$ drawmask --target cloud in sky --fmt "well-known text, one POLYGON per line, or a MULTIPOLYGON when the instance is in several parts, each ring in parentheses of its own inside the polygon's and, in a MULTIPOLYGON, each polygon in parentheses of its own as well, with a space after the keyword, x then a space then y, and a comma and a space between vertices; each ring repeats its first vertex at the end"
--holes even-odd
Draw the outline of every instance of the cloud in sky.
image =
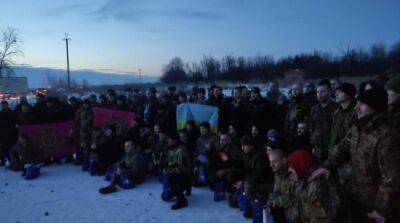
POLYGON ((110 0, 90 13, 95 20, 104 20, 111 19, 128 22, 134 22, 151 19, 165 19, 165 18, 207 20, 213 20, 222 18, 223 14, 215 10, 207 9, 200 9, 192 4, 182 4, 182 1, 160 1, 156 3, 149 4, 144 1, 138 0, 134 1, 122 0, 118 1, 110 0))

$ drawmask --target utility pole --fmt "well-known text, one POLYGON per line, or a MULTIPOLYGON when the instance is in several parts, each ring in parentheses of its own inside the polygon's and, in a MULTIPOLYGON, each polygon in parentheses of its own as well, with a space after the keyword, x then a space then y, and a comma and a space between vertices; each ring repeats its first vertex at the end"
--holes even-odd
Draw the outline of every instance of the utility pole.
POLYGON ((68 33, 65 33, 65 37, 66 38, 62 39, 66 41, 66 48, 67 64, 67 79, 68 89, 70 89, 70 74, 69 59, 69 51, 68 40, 69 42, 70 38, 68 38, 68 33))

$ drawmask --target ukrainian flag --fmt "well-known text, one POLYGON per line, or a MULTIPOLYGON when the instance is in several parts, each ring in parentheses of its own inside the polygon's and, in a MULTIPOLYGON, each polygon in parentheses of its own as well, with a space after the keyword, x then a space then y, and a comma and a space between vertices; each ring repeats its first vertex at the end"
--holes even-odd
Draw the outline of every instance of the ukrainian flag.
POLYGON ((198 127, 202 122, 206 121, 210 123, 212 132, 217 133, 218 131, 218 108, 216 107, 206 105, 190 103, 184 103, 177 106, 176 116, 177 122, 177 129, 178 131, 185 128, 186 121, 193 120, 196 124, 198 127))

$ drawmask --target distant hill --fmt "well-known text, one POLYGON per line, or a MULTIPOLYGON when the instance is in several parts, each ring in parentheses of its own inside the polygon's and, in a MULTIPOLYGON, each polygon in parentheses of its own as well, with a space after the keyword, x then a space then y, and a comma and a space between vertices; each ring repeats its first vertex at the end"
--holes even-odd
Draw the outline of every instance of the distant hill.
MULTIPOLYGON (((71 79, 74 79, 77 83, 81 84, 85 80, 87 84, 93 86, 97 85, 110 84, 119 84, 140 83, 139 75, 131 74, 119 74, 103 72, 100 72, 92 70, 77 70, 75 71, 71 71, 71 79)), ((48 81, 49 77, 57 80, 63 78, 67 78, 66 70, 60 69, 40 67, 22 66, 18 66, 13 68, 14 73, 16 77, 21 76, 25 76, 28 80, 28 84, 29 88, 47 87, 49 85, 48 81)), ((152 76, 141 76, 141 83, 153 83, 158 81, 160 77, 152 76)))

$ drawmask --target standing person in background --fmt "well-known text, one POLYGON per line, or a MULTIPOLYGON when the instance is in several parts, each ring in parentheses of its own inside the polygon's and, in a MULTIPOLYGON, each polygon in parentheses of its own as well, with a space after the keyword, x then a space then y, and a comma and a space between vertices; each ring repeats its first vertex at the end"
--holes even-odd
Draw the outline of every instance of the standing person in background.
MULTIPOLYGON (((336 102, 341 105, 334 111, 333 116, 332 128, 330 146, 330 151, 333 151, 335 146, 345 137, 347 132, 356 121, 355 106, 356 105, 355 98, 357 91, 356 87, 352 84, 348 83, 341 83, 336 90, 336 102)), ((349 162, 347 162, 337 169, 338 176, 341 187, 344 191, 349 191, 349 187, 351 179, 351 166, 349 162)), ((342 198, 342 214, 348 218, 348 212, 350 203, 347 196, 343 195, 342 198)))
POLYGON ((317 95, 316 93, 315 84, 311 82, 306 82, 303 87, 303 91, 304 103, 305 103, 310 107, 312 107, 318 103, 317 95))
POLYGON ((386 87, 386 88, 388 95, 389 112, 391 117, 394 129, 400 129, 400 75, 396 75, 398 76, 393 77, 387 82, 386 87))
POLYGON ((330 146, 331 148, 340 142, 340 140, 344 138, 348 130, 354 122, 356 117, 355 110, 354 109, 356 104, 355 100, 355 96, 357 92, 356 88, 353 84, 347 83, 341 83, 337 88, 335 94, 335 100, 340 106, 334 111, 333 116, 332 126, 331 139, 330 146))
POLYGON ((317 89, 317 96, 319 103, 313 106, 311 110, 308 123, 309 123, 310 136, 311 144, 313 148, 313 153, 316 158, 318 163, 323 163, 327 158, 329 154, 329 148, 331 137, 333 114, 337 107, 338 107, 336 103, 331 100, 331 86, 329 80, 324 79, 319 82, 317 89))
MULTIPOLYGON (((228 108, 229 114, 229 123, 235 126, 237 126, 241 128, 243 128, 238 131, 242 132, 248 129, 248 119, 249 121, 248 114, 247 106, 243 101, 243 99, 241 94, 241 90, 238 86, 233 89, 232 99, 230 103, 229 104, 229 110, 228 108)), ((229 129, 229 124, 228 127, 229 129)))
POLYGON ((75 119, 74 120, 75 126, 74 130, 79 136, 79 140, 80 148, 79 146, 76 156, 77 154, 76 164, 81 164, 82 162, 82 158, 83 152, 84 150, 88 150, 89 147, 93 124, 93 120, 92 109, 90 105, 90 101, 88 99, 84 99, 82 105, 78 110, 75 115, 75 119))
POLYGON ((350 191, 348 191, 348 195, 351 200, 350 211, 352 222, 358 222, 362 223, 371 221, 382 222, 381 219, 385 219, 387 223, 398 222, 400 210, 399 200, 400 200, 400 146, 398 130, 393 129, 385 113, 388 106, 388 96, 386 91, 381 88, 362 91, 357 97, 357 104, 355 108, 357 116, 357 122, 351 127, 346 136, 335 148, 322 168, 314 172, 310 179, 312 179, 322 174, 329 176, 330 172, 334 171, 340 166, 350 159, 351 171, 350 191))
POLYGON ((4 166, 6 162, 6 159, 9 159, 9 154, 10 150, 15 143, 16 143, 18 136, 18 131, 16 128, 17 119, 16 115, 11 109, 8 105, 8 101, 2 101, 1 103, 0 120, 0 166, 4 166))
POLYGON ((202 104, 206 104, 206 92, 204 88, 200 88, 197 90, 197 94, 196 101, 193 103, 202 104))
POLYGON ((148 127, 151 128, 157 123, 155 123, 158 110, 159 106, 159 104, 158 100, 156 96, 156 92, 157 92, 155 88, 151 87, 152 88, 149 88, 146 94, 147 98, 147 100, 145 104, 144 113, 144 117, 143 115, 144 120, 144 124, 148 127))
POLYGON ((229 100, 224 96, 222 87, 216 85, 213 89, 213 97, 209 98, 207 101, 207 105, 213 106, 218 108, 219 109, 218 114, 218 129, 223 130, 227 128, 228 122, 229 116, 228 118, 229 112, 229 100))
POLYGON ((268 86, 268 90, 266 98, 270 103, 276 106, 278 102, 278 98, 282 96, 284 97, 284 95, 280 92, 279 87, 279 83, 276 81, 270 81, 268 86))
POLYGON ((293 84, 291 88, 291 92, 290 101, 287 114, 286 116, 285 123, 284 132, 288 141, 291 141, 296 134, 297 132, 297 126, 299 122, 304 122, 308 116, 310 107, 304 102, 302 94, 302 88, 300 84, 293 84))

